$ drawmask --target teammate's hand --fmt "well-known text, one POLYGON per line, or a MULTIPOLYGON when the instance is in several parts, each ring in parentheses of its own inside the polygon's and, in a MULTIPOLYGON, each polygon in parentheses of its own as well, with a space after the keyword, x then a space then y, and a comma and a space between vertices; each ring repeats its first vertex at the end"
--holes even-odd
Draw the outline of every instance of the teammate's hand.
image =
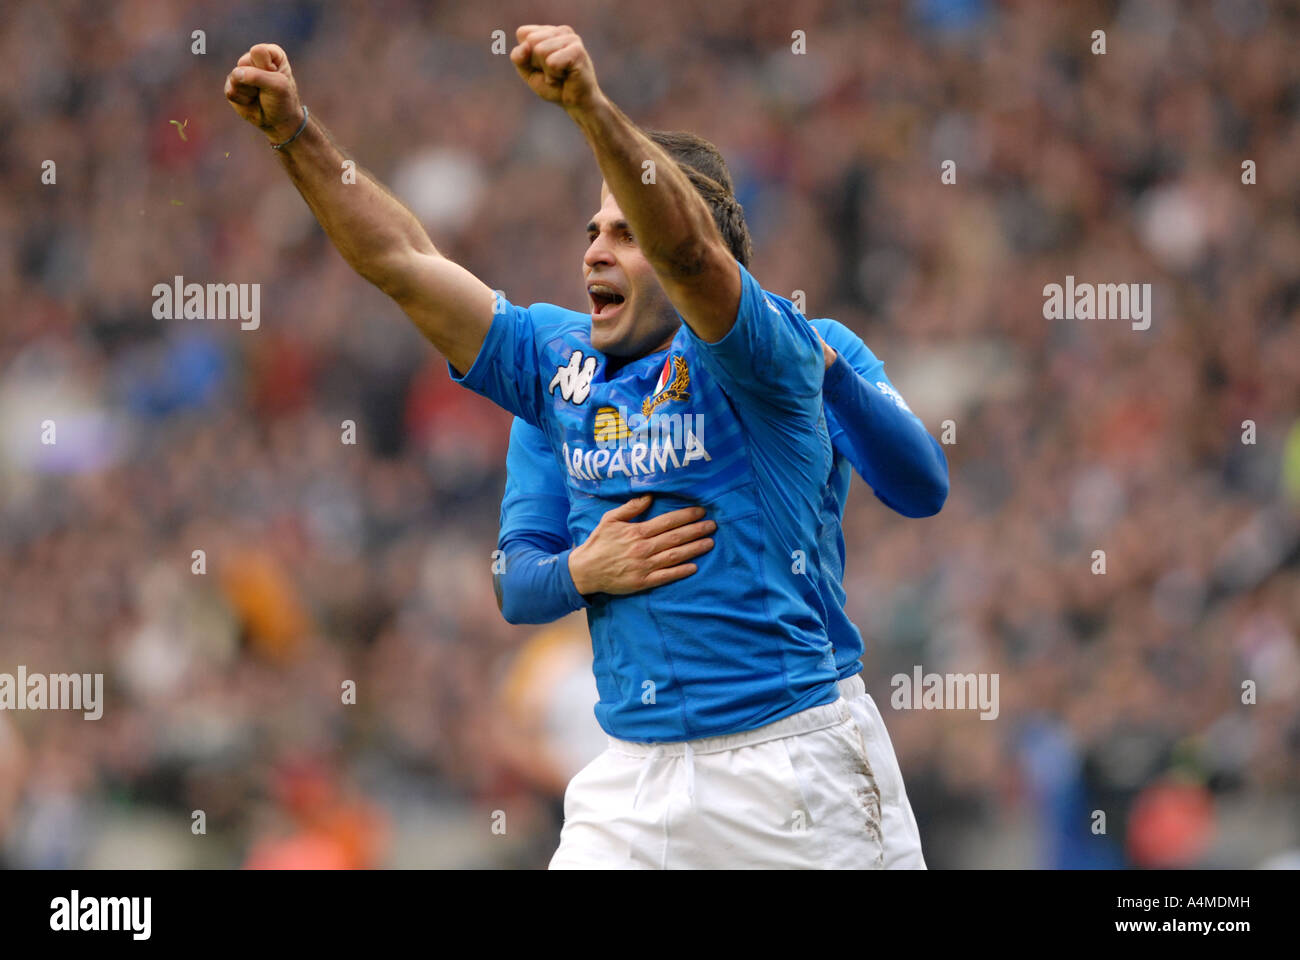
POLYGON ((813 329, 822 345, 825 369, 829 370, 837 358, 837 354, 835 350, 828 345, 822 337, 819 331, 813 329))
POLYGON ((264 132, 272 143, 280 143, 290 138, 302 125, 303 109, 285 51, 278 44, 256 44, 237 61, 237 66, 225 79, 225 97, 240 116, 264 132))
POLYGON ((689 561, 712 549, 714 541, 706 535, 716 531, 716 522, 702 519, 706 511, 699 507, 682 508, 645 521, 633 521, 650 506, 651 497, 645 494, 607 512, 587 540, 569 553, 569 567, 576 589, 582 594, 602 593, 619 595, 632 593, 680 580, 696 572, 697 566, 689 561))
POLYGON ((525 25, 516 30, 518 44, 511 52, 510 57, 520 75, 534 92, 545 100, 561 105, 567 110, 581 110, 596 102, 601 95, 596 79, 593 64, 580 38, 569 26, 525 25))

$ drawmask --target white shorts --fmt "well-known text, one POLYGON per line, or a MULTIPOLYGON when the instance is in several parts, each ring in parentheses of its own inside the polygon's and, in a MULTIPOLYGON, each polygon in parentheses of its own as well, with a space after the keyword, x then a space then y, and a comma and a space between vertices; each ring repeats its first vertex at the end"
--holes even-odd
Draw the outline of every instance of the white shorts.
POLYGON ((550 869, 880 869, 885 863, 881 798, 859 723, 843 697, 830 705, 814 707, 752 731, 679 743, 643 744, 609 738, 609 747, 571 780, 565 795, 565 823, 550 869))
POLYGON ((900 768, 889 736, 878 709, 860 677, 856 676, 839 682, 841 696, 846 700, 860 728, 866 747, 869 764, 874 773, 881 800, 885 869, 926 869, 917 825, 905 791, 900 768))

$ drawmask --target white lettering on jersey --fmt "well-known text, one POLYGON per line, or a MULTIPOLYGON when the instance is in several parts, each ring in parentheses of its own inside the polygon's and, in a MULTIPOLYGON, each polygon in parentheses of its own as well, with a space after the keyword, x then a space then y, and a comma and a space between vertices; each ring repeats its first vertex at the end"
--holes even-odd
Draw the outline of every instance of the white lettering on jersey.
POLYGON ((634 443, 628 448, 630 452, 625 461, 625 447, 587 449, 577 446, 571 450, 566 442, 563 447, 563 457, 571 477, 597 481, 613 479, 617 474, 628 478, 685 468, 695 461, 711 461, 711 456, 697 436, 688 430, 681 452, 672 442, 634 443))
POLYGON ((899 392, 884 381, 877 381, 875 384, 876 388, 883 394, 893 400, 896 405, 907 412, 911 413, 912 411, 899 392))
POLYGON ((548 387, 548 392, 553 395, 558 384, 563 399, 578 405, 582 404, 588 397, 598 361, 595 356, 585 358, 581 350, 573 350, 567 364, 559 367, 548 387))
POLYGON ((617 471, 630 479, 631 474, 628 468, 624 462, 623 449, 620 447, 615 449, 613 456, 609 464, 608 473, 611 478, 617 471))
POLYGON ((645 461, 648 451, 648 446, 644 443, 634 443, 631 449, 631 455, 632 473, 649 473, 645 466, 645 461))
POLYGON ((694 432, 688 431, 686 440, 684 457, 682 463, 683 466, 690 464, 694 460, 702 459, 706 461, 710 461, 711 457, 694 432))
POLYGON ((652 468, 666 471, 669 457, 674 468, 681 468, 676 452, 670 444, 658 444, 651 447, 650 455, 652 468))

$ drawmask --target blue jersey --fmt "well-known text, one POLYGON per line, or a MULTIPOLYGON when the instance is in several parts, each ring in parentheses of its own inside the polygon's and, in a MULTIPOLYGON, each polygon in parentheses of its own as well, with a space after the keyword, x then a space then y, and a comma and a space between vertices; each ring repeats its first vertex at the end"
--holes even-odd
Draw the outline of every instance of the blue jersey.
MULTIPOLYGON (((844 610, 846 594, 842 584, 845 568, 846 552, 842 523, 852 476, 851 462, 834 440, 845 433, 846 427, 836 417, 832 406, 828 405, 826 414, 833 447, 833 465, 824 491, 820 531, 822 569, 821 590, 827 613, 827 631, 832 642, 838 677, 847 679, 861 672, 864 643, 860 632, 844 610)), ((861 376, 878 376, 883 379, 883 365, 857 336, 844 325, 828 318, 810 321, 823 339, 861 376)))
MULTIPOLYGON (((541 563, 557 563, 554 553, 567 545, 568 493, 545 434, 517 417, 512 425, 507 462, 506 486, 501 506, 499 543, 503 545, 520 538, 564 532, 562 540, 549 544, 541 563)), ((833 402, 825 403, 825 413, 833 450, 832 468, 826 488, 819 531, 822 579, 821 592, 827 616, 826 626, 840 680, 849 678, 861 672, 864 644, 860 632, 844 610, 846 596, 842 583, 846 557, 842 520, 852 476, 853 463, 844 451, 852 446, 842 440, 856 425, 853 420, 863 415, 859 407, 845 411, 846 422, 841 422, 833 402)), ((860 379, 880 389, 893 389, 884 371, 884 365, 853 331, 833 319, 814 319, 809 322, 860 379)), ((562 578, 556 586, 561 592, 551 616, 561 616, 584 605, 582 598, 572 591, 571 582, 562 578)), ((567 550, 558 557, 558 563, 567 563, 567 550)))
POLYGON ((523 308, 502 300, 472 369, 453 378, 541 429, 565 478, 570 506, 568 521, 571 542, 584 542, 605 512, 643 493, 655 494, 650 516, 698 503, 718 524, 714 549, 698 559, 695 576, 644 593, 598 599, 588 609, 598 693, 597 720, 610 736, 641 742, 677 741, 744 731, 837 699, 836 673, 821 592, 821 535, 832 452, 821 400, 823 361, 818 337, 787 299, 765 292, 740 264, 741 294, 735 325, 721 341, 709 345, 683 324, 667 348, 629 363, 608 378, 605 357, 590 345, 590 316, 543 303, 523 308))

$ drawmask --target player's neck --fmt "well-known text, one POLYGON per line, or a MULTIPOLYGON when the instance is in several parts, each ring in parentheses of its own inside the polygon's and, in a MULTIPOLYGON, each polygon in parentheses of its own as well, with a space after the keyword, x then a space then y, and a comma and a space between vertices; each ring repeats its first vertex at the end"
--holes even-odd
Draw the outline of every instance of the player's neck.
POLYGON ((636 357, 618 357, 606 355, 606 379, 613 378, 625 366, 651 355, 668 349, 675 338, 677 330, 672 332, 661 344, 636 357))

